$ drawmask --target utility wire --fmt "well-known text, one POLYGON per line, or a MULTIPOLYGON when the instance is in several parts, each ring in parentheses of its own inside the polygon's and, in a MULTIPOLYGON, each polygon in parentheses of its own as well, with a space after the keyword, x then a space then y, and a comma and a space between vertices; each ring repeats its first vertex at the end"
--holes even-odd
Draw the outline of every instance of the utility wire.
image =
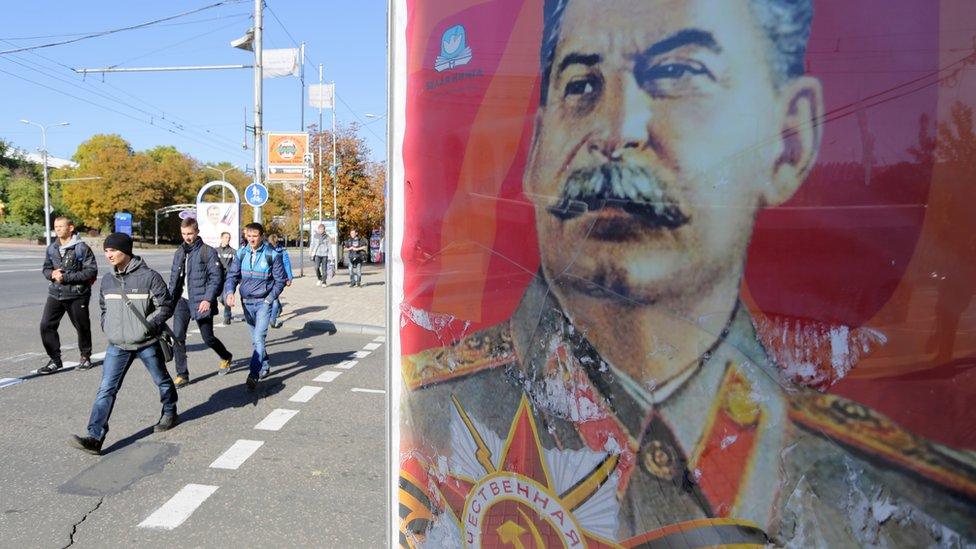
POLYGON ((130 26, 87 34, 79 37, 67 40, 34 46, 23 47, 4 51, 0 51, 0 55, 3 55, 63 45, 77 42, 88 39, 146 27, 159 23, 175 19, 231 3, 238 3, 243 0, 226 0, 196 9, 170 16, 130 26))

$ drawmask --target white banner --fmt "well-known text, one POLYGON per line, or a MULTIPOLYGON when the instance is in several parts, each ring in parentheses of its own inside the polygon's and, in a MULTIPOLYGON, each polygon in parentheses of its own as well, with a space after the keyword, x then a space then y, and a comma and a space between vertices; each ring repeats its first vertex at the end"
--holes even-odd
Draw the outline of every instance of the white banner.
POLYGON ((326 109, 334 109, 334 83, 326 84, 314 84, 309 86, 309 105, 315 108, 326 109))
POLYGON ((237 203, 231 202, 197 202, 196 217, 199 226, 200 236, 205 243, 215 248, 221 246, 222 233, 230 233, 230 245, 236 249, 240 243, 239 220, 238 213, 239 209, 237 203))
POLYGON ((295 48, 287 49, 264 49, 262 55, 263 77, 268 78, 287 76, 297 76, 299 73, 299 49, 295 48))

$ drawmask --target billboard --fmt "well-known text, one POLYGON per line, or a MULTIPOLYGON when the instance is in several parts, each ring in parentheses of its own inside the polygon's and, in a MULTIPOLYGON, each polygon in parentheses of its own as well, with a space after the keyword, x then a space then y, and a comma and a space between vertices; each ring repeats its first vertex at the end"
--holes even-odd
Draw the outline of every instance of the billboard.
POLYGON ((393 536, 404 547, 700 547, 724 544, 810 546, 919 546, 976 544, 976 436, 971 408, 976 394, 976 218, 967 212, 976 199, 976 129, 974 125, 976 4, 963 0, 823 0, 635 1, 535 0, 395 0, 391 17, 392 103, 390 245, 392 396, 394 449, 393 536))
POLYGON ((301 182, 306 180, 306 156, 309 152, 309 137, 307 133, 298 132, 284 133, 272 132, 267 135, 267 181, 296 181, 301 182))
POLYGON ((217 249, 221 244, 221 235, 225 232, 231 234, 230 245, 236 249, 240 246, 240 225, 238 204, 231 202, 198 202, 196 206, 196 216, 200 231, 200 236, 204 243, 217 249))

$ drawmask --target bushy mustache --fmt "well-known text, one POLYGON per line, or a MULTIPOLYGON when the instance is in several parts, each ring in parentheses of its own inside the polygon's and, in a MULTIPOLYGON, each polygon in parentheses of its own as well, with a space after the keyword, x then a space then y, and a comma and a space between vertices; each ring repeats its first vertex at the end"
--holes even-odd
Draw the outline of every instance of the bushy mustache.
POLYGON ((690 219, 681 209, 677 201, 665 189, 658 178, 647 168, 614 162, 608 162, 596 167, 582 168, 573 171, 567 177, 557 202, 548 208, 551 214, 564 221, 577 217, 587 212, 594 212, 609 207, 618 208, 641 218, 646 225, 659 228, 674 229, 686 224, 690 219))

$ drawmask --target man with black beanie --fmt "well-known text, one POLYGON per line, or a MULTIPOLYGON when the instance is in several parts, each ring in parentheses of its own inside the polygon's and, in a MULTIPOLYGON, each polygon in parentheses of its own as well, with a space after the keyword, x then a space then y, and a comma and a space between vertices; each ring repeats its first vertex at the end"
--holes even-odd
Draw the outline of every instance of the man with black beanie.
POLYGON ((154 431, 166 431, 179 423, 176 407, 177 394, 173 381, 167 371, 158 338, 173 310, 167 286, 161 275, 152 269, 138 256, 133 256, 131 236, 123 233, 112 233, 104 242, 105 257, 114 269, 102 278, 100 292, 101 325, 109 343, 104 360, 101 383, 91 413, 86 436, 74 436, 68 442, 73 446, 94 455, 99 455, 108 430, 108 423, 117 395, 127 371, 137 357, 142 361, 159 390, 162 407, 161 417, 155 426, 154 431))

